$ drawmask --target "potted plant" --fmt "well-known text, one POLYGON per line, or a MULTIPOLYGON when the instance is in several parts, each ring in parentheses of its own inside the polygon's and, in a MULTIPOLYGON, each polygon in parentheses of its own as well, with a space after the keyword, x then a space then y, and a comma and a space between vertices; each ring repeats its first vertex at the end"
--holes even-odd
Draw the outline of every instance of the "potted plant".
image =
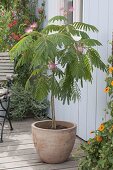
POLYGON ((41 160, 47 163, 59 163, 63 162, 67 160, 72 150, 75 141, 76 127, 73 123, 61 121, 56 121, 55 116, 55 98, 57 98, 64 103, 67 101, 68 105, 71 100, 75 101, 80 98, 80 90, 78 85, 81 81, 81 85, 83 88, 83 80, 92 82, 92 75, 93 67, 96 67, 104 71, 105 69, 105 65, 101 60, 98 52, 93 48, 96 46, 100 46, 101 44, 98 40, 92 39, 88 36, 87 31, 98 32, 97 28, 91 25, 85 23, 77 22, 68 25, 66 17, 62 16, 55 16, 50 20, 51 24, 46 26, 41 32, 34 31, 30 33, 23 35, 23 38, 11 49, 10 54, 11 58, 19 57, 17 68, 25 63, 32 57, 31 63, 29 67, 33 70, 31 75, 27 81, 26 88, 32 87, 32 92, 34 96, 39 100, 43 100, 50 92, 51 98, 51 108, 52 120, 45 120, 40 122, 36 122, 32 124, 32 130, 34 143, 37 150, 41 158, 41 160), (57 25, 53 23, 57 21, 62 21, 63 25, 57 25), (24 57, 27 52, 28 56, 24 57))

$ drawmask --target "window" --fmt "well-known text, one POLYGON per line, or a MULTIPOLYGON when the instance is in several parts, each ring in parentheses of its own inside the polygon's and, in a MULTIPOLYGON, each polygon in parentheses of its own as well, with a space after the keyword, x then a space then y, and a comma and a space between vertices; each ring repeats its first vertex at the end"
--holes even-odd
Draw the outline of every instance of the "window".
POLYGON ((64 0, 64 13, 68 14, 67 15, 68 23, 72 23, 73 21, 73 10, 74 12, 73 4, 73 0, 64 0))
POLYGON ((83 13, 83 0, 64 0, 64 15, 67 15, 68 23, 73 23, 75 21, 82 21, 83 15, 82 17, 83 13))

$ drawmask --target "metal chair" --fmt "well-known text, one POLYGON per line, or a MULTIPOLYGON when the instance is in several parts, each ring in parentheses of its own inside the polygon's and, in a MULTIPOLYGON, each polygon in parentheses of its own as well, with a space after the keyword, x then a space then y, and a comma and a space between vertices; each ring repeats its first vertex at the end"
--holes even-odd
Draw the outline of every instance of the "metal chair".
POLYGON ((0 53, 0 121, 1 129, 0 142, 3 142, 3 135, 4 127, 6 119, 8 120, 10 126, 10 130, 14 130, 13 129, 10 117, 9 111, 10 103, 10 99, 11 93, 10 88, 12 81, 14 77, 14 64, 13 60, 11 63, 9 56, 8 57, 8 53, 0 53), (4 89, 4 85, 5 83, 5 87, 4 89))
POLYGON ((10 93, 6 90, 8 89, 1 88, 0 91, 1 96, 0 97, 0 119, 1 131, 0 142, 3 142, 3 132, 6 119, 9 121, 10 129, 11 130, 13 130, 12 124, 10 118, 9 112, 10 100, 10 93), (4 91, 5 91, 5 93, 1 92, 4 91))

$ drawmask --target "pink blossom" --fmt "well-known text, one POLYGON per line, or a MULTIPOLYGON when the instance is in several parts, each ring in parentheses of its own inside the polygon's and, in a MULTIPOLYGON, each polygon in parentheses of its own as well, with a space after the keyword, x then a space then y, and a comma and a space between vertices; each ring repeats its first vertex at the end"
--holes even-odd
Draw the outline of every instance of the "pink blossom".
POLYGON ((2 16, 4 16, 4 12, 2 12, 2 16))
POLYGON ((38 26, 36 22, 35 22, 31 24, 30 27, 31 28, 37 28, 38 26))
POLYGON ((34 32, 33 31, 33 29, 29 27, 27 28, 26 28, 25 32, 28 33, 34 32))
POLYGON ((64 8, 62 7, 61 6, 60 11, 64 11, 64 8))
POLYGON ((45 11, 44 10, 41 6, 41 8, 38 8, 38 13, 41 14, 45 11))
POLYGON ((67 16, 68 14, 67 10, 66 12, 65 10, 63 13, 64 16, 67 16))
POLYGON ((12 11, 12 16, 15 17, 16 17, 16 11, 12 11))
POLYGON ((75 9, 71 6, 69 9, 69 12, 73 12, 74 10, 75 9))
POLYGON ((55 63, 51 62, 48 64, 48 68, 51 70, 55 70, 57 67, 55 63))

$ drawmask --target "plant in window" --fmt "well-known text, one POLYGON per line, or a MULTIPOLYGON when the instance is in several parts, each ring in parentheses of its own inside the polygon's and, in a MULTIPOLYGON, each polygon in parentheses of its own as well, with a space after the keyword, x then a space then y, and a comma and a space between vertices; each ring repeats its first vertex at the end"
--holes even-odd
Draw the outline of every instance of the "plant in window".
MULTIPOLYGON (((99 31, 94 26, 84 23, 76 22, 71 24, 67 24, 67 19, 63 16, 55 16, 48 22, 52 25, 47 25, 41 32, 35 31, 25 34, 19 42, 11 49, 10 54, 11 58, 19 57, 17 67, 26 63, 29 58, 31 59, 31 63, 29 67, 33 70, 26 84, 26 89, 32 88, 32 92, 35 97, 39 100, 43 100, 50 92, 51 96, 51 105, 52 121, 42 122, 42 126, 36 123, 32 127, 36 130, 33 130, 34 142, 36 147, 40 145, 37 141, 38 137, 35 136, 41 133, 35 133, 38 126, 46 129, 49 128, 49 132, 46 132, 45 138, 52 141, 54 137, 47 137, 48 133, 54 133, 61 134, 61 136, 54 139, 58 146, 59 146, 57 138, 58 139, 66 133, 67 137, 64 143, 68 140, 70 140, 69 147, 63 144, 65 147, 59 147, 60 151, 61 152, 55 153, 56 147, 49 152, 54 152, 54 155, 45 151, 49 154, 39 153, 43 161, 51 163, 56 163, 65 161, 68 157, 72 149, 74 143, 75 135, 75 131, 76 127, 72 124, 59 122, 55 120, 55 98, 57 98, 64 103, 67 101, 68 105, 71 100, 75 101, 80 98, 80 90, 77 82, 81 82, 81 86, 83 87, 83 80, 92 82, 92 72, 94 67, 98 68, 104 71, 105 69, 105 64, 101 60, 99 54, 94 47, 102 45, 100 42, 94 39, 91 39, 87 33, 87 31, 91 31, 95 32, 99 31), (57 25, 53 23, 57 21, 62 21, 65 23, 62 25, 57 25), (65 129, 62 135, 62 130, 57 133, 59 128, 65 129), (30 54, 24 58, 25 53, 30 54), (62 157, 58 154, 65 153, 62 157), (63 149, 69 149, 66 153, 63 149), (69 130, 68 134, 65 130, 69 130), (49 158, 45 157, 48 155, 49 158), (55 155, 58 157, 56 159, 55 155)), ((43 139, 42 142, 46 140, 43 139)))

